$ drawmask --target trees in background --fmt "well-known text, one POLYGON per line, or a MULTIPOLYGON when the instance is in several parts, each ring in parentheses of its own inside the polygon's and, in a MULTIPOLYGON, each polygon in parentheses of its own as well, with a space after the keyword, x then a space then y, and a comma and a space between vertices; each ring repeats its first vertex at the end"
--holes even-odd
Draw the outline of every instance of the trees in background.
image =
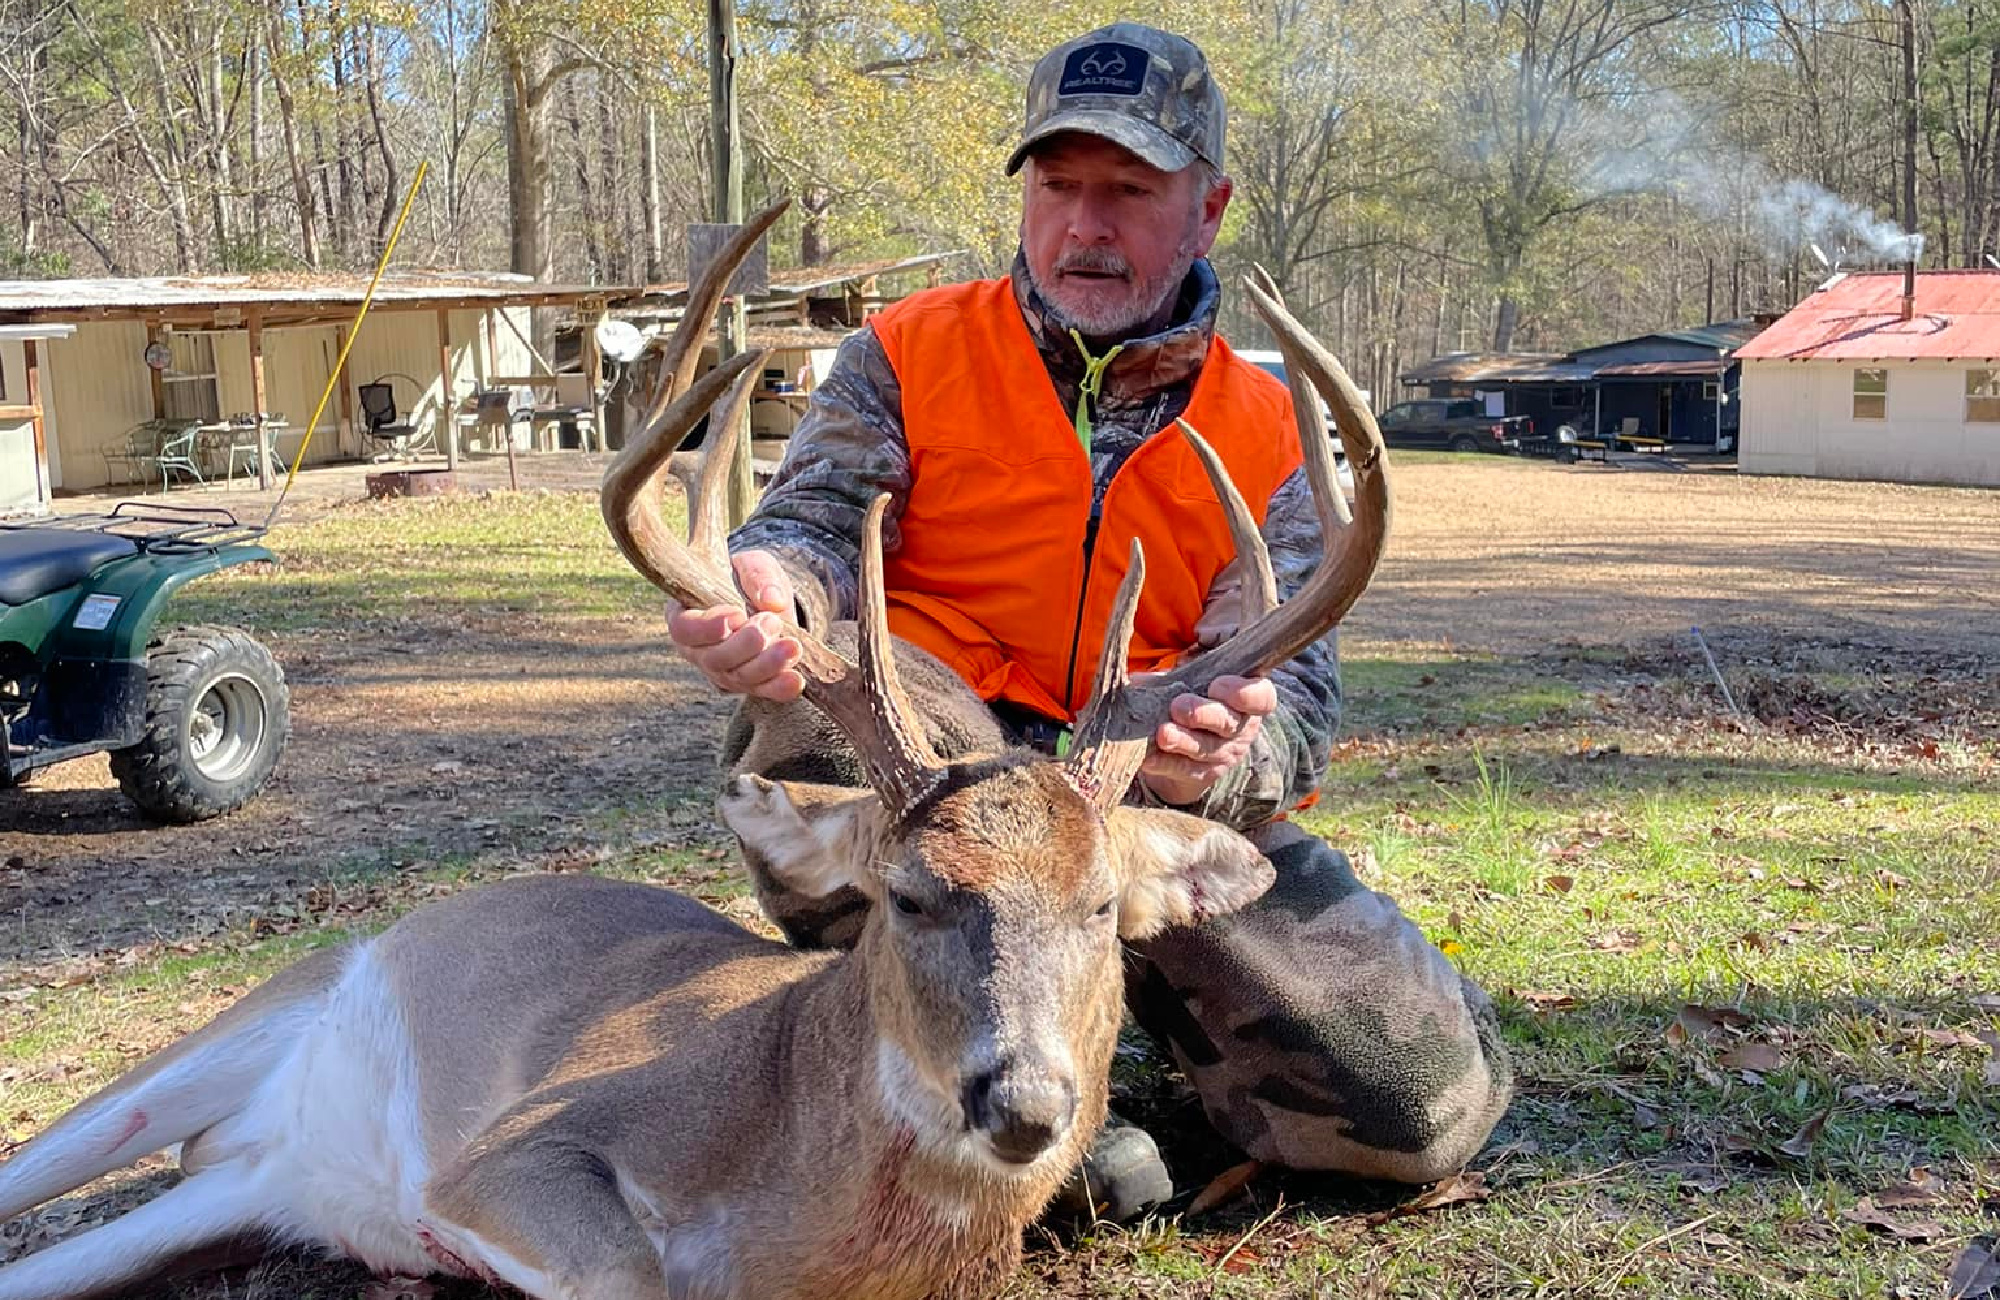
MULTIPOLYGON (((2000 0, 1158 0, 1146 17, 1201 41, 1231 97, 1230 160, 1237 196, 1215 258, 1227 276, 1260 261, 1376 393, 1392 394, 1398 369, 1441 350, 1564 349, 1605 337, 1785 307, 1826 273, 1809 247, 1851 266, 1890 259, 1913 189, 1926 266, 1981 265, 2000 248, 2000 0)), ((568 280, 628 284, 678 273, 683 223, 708 215, 705 4, 667 0, 0 0, 0 146, 12 167, 0 233, 0 276, 366 267, 378 253, 418 158, 433 166, 404 246, 410 263, 508 268, 568 280)), ((1120 15, 1100 0, 740 0, 743 114, 751 195, 795 198, 773 256, 781 264, 840 262, 946 248, 970 250, 959 272, 999 271, 1012 255, 1015 196, 999 169, 1017 127, 1025 72, 1054 32, 1077 32, 1120 15)), ((1232 302, 1231 328, 1255 329, 1232 302)))

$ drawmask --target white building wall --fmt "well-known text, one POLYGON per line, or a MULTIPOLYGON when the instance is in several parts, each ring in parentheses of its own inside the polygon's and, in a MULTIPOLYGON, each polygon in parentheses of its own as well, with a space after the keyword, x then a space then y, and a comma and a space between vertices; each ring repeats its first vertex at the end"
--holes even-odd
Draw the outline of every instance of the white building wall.
MULTIPOLYGON (((0 516, 28 512, 38 512, 43 506, 32 423, 27 420, 0 419, 0 516)), ((26 405, 25 347, 18 341, 0 339, 0 405, 26 405)), ((37 346, 45 350, 49 345, 43 341, 37 346)))
POLYGON ((1853 370, 1868 363, 1757 361, 1745 361, 1742 379, 1743 433, 1738 465, 1741 472, 1906 482, 2000 486, 2000 425, 1965 422, 1965 363, 1937 361, 1873 363, 1889 372, 1885 420, 1853 418, 1853 370))
POLYGON ((104 453, 122 451, 132 428, 152 416, 151 390, 143 353, 147 343, 145 327, 137 322, 98 322, 79 324, 71 337, 41 344, 46 442, 53 486, 69 492, 92 490, 111 481, 104 453))
MULTIPOLYGON (((137 322, 81 323, 71 338, 42 342, 42 372, 50 466, 54 486, 68 492, 98 490, 112 481, 103 453, 123 449, 129 430, 152 417, 151 385, 143 359, 146 329, 137 322)), ((441 392, 435 311, 371 311, 349 356, 349 403, 357 431, 344 441, 340 436, 341 395, 331 396, 309 448, 308 465, 365 454, 358 428, 365 423, 356 388, 387 372, 410 377, 393 381, 399 404, 417 400, 413 423, 436 419, 441 392)), ((296 454, 339 350, 335 326, 270 329, 264 332, 266 411, 284 415, 291 427, 277 437, 278 451, 287 466, 296 454)), ((526 349, 506 326, 496 321, 497 364, 488 363, 482 311, 452 312, 451 330, 455 395, 463 401, 490 374, 527 374, 531 367, 526 349)), ((254 410, 246 331, 214 330, 219 407, 222 417, 254 410)), ((12 474, 8 425, 0 422, 0 502, 4 502, 12 474)), ((11 343, 8 393, 25 392, 19 343, 11 343)), ((510 311, 522 334, 529 334, 528 308, 510 311)))

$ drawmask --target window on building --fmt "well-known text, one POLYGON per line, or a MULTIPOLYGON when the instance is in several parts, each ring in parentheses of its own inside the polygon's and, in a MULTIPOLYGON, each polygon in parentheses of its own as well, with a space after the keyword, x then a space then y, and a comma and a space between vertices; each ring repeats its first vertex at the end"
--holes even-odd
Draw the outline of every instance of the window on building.
POLYGON ((1705 381, 1702 386, 1702 400, 1712 403, 1719 399, 1720 387, 1716 381, 1705 381))
POLYGON ((195 420, 204 423, 215 423, 219 418, 218 376, 213 335, 177 332, 168 336, 172 355, 171 366, 162 376, 166 415, 170 418, 195 420))
POLYGON ((1967 423, 2000 423, 2000 369, 1988 368, 1967 369, 1965 376, 1965 419, 1967 423))
POLYGON ((1881 368, 1857 368, 1853 373, 1852 416, 1858 420, 1880 420, 1886 418, 1886 399, 1888 384, 1888 370, 1881 368))

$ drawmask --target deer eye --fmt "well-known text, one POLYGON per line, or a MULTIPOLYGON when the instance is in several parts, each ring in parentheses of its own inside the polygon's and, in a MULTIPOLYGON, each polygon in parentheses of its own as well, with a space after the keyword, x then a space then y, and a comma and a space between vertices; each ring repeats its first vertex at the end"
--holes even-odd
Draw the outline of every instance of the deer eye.
POLYGON ((924 910, 922 905, 912 898, 899 892, 890 891, 889 898, 893 907, 901 914, 914 917, 924 915, 924 910))

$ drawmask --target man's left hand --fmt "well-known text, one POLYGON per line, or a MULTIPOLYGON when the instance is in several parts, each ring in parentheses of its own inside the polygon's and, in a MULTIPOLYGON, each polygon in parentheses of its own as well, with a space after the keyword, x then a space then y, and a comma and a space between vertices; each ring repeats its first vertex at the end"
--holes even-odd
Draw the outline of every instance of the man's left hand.
POLYGON ((1214 680, 1206 698, 1187 692, 1175 698, 1170 707, 1170 720, 1159 725, 1139 777, 1152 794, 1170 805, 1189 805, 1207 792, 1224 773, 1247 756, 1265 718, 1275 711, 1278 702, 1275 687, 1268 679, 1227 676, 1214 680))

